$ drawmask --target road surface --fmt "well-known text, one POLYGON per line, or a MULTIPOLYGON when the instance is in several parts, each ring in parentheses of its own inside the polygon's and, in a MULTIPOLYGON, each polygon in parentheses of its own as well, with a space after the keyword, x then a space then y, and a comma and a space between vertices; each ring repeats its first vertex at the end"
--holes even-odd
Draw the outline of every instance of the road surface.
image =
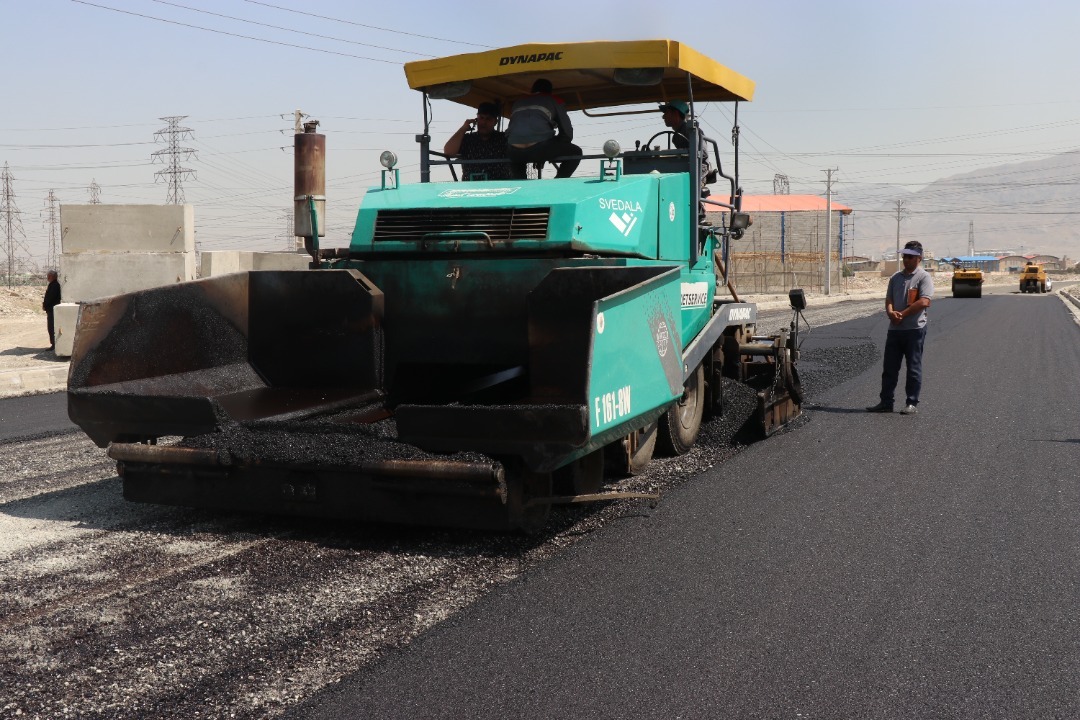
MULTIPOLYGON (((1075 469, 1080 461, 1080 407, 1070 400, 1080 368, 1080 331, 1061 303, 1045 296, 1000 295, 974 300, 937 299, 925 356, 926 380, 918 416, 866 414, 861 408, 877 400, 876 367, 819 398, 809 426, 758 445, 677 489, 653 514, 627 519, 524 574, 406 648, 355 674, 287 715, 291 718, 494 718, 517 717, 696 718, 1043 718, 1080 716, 1080 524, 1080 494, 1075 469)), ((876 318, 825 328, 835 345, 884 336, 876 318)))

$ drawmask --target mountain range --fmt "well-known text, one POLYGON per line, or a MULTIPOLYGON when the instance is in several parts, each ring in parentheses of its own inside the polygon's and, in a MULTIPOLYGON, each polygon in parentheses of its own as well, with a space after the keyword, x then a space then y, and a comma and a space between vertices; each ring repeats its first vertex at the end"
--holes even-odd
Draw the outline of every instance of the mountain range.
POLYGON ((1070 151, 1041 159, 989 167, 940 179, 914 192, 901 186, 844 184, 836 186, 834 200, 854 209, 846 219, 845 253, 880 259, 894 254, 897 244, 897 218, 899 201, 899 243, 918 239, 928 252, 937 257, 969 255, 969 239, 973 239, 975 255, 1043 254, 1080 259, 1080 226, 1076 221, 1080 215, 1080 151, 1070 151))

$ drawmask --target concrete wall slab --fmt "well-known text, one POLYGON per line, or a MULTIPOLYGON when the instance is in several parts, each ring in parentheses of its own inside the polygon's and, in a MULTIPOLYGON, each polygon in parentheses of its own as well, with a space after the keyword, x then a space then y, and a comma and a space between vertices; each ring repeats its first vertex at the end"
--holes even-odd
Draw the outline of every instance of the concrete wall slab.
POLYGON ((102 204, 74 205, 62 204, 61 209, 61 245, 63 254, 107 252, 195 252, 194 205, 110 205, 102 204))
POLYGON ((61 303, 54 308, 54 317, 55 353, 58 357, 70 357, 73 350, 73 344, 81 305, 77 303, 61 303))
POLYGON ((193 252, 185 253, 81 253, 61 255, 59 277, 64 302, 85 302, 101 298, 195 279, 195 256, 193 252))
POLYGON ((204 251, 200 253, 199 278, 207 278, 241 271, 240 252, 234 251, 204 251))
POLYGON ((252 265, 252 270, 307 270, 311 259, 310 255, 294 253, 253 252, 252 265))
POLYGON ((200 254, 200 272, 199 277, 204 278, 238 272, 256 270, 306 270, 311 257, 305 254, 277 252, 227 251, 205 251, 200 254))

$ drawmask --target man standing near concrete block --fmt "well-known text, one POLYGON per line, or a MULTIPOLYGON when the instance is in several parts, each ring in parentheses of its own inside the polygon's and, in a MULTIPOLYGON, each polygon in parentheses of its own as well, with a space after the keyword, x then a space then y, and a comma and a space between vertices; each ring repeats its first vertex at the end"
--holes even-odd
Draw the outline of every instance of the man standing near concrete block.
POLYGON ((61 287, 57 279, 57 271, 51 270, 47 272, 48 285, 44 297, 42 306, 47 316, 47 327, 50 343, 49 350, 55 350, 54 317, 54 309, 61 301, 61 287))

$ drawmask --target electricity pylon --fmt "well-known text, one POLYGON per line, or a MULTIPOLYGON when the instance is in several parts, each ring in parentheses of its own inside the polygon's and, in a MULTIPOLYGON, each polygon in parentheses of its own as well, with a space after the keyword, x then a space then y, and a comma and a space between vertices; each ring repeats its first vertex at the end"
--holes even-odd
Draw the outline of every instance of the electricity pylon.
POLYGON ((165 204, 185 204, 185 198, 181 181, 188 177, 195 178, 196 170, 182 167, 181 163, 189 159, 197 152, 193 149, 181 147, 180 142, 184 139, 191 139, 193 130, 179 125, 179 123, 188 116, 169 116, 158 119, 168 122, 168 126, 155 133, 155 141, 162 139, 168 144, 167 149, 152 152, 153 162, 161 160, 167 164, 165 168, 155 173, 155 181, 160 177, 167 181, 169 187, 165 204))

